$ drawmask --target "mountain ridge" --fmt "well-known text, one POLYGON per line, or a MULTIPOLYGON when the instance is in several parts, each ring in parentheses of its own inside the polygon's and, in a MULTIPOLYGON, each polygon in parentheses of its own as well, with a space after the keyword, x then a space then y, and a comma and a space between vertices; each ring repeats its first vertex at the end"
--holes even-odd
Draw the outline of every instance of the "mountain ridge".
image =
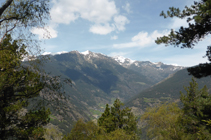
MULTIPOLYGON (((89 51, 82 52, 75 51, 67 52, 63 51, 55 54, 46 53, 50 59, 46 62, 43 68, 47 72, 51 73, 51 75, 61 75, 61 78, 70 78, 72 81, 72 87, 66 86, 65 84, 65 92, 69 97, 67 102, 68 106, 68 111, 66 115, 62 113, 58 114, 57 112, 52 111, 54 118, 55 118, 52 123, 59 126, 62 129, 66 131, 70 128, 74 121, 81 117, 85 120, 88 120, 96 118, 100 115, 105 107, 105 104, 111 104, 118 97, 122 102, 136 95, 142 91, 148 88, 167 77, 171 74, 177 71, 183 67, 168 65, 161 63, 154 64, 146 61, 135 61, 129 65, 121 64, 112 57, 100 53, 96 53, 89 51), (148 75, 152 75, 151 77, 148 75)), ((129 59, 126 60, 130 61, 129 59)), ((124 63, 126 62, 122 61, 124 63)))
POLYGON ((157 62, 145 61, 133 60, 129 58, 126 58, 122 56, 116 55, 118 56, 113 56, 113 57, 100 53, 98 53, 92 52, 88 50, 83 52, 80 52, 76 50, 72 50, 74 51, 66 52, 68 51, 63 51, 54 53, 46 52, 42 54, 45 55, 59 55, 67 53, 76 52, 85 56, 87 56, 98 57, 99 55, 109 57, 113 59, 121 65, 124 65, 122 66, 127 67, 133 64, 139 67, 140 67, 138 63, 149 63, 151 65, 157 65, 155 66, 160 67, 160 65, 164 65, 173 66, 176 68, 178 67, 178 69, 182 69, 186 67, 182 66, 180 66, 172 64, 165 64, 161 62, 157 62))

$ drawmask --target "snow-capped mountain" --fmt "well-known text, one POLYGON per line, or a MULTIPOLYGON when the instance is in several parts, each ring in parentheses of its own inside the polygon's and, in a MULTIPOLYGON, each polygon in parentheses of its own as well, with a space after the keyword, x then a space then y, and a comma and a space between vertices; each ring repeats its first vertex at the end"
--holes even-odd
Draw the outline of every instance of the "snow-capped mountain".
POLYGON ((136 60, 132 60, 128 58, 126 58, 122 56, 116 56, 112 58, 119 63, 121 65, 126 67, 134 63, 135 61, 136 60))
POLYGON ((102 59, 106 57, 114 60, 124 67, 127 68, 132 69, 130 68, 135 69, 150 68, 150 67, 156 70, 163 71, 177 71, 182 69, 186 67, 171 65, 165 64, 161 62, 157 62, 143 61, 131 60, 130 58, 126 58, 122 56, 118 56, 110 57, 101 53, 97 53, 89 51, 89 50, 82 52, 80 52, 76 50, 75 50, 70 52, 64 51, 55 53, 47 52, 43 53, 43 55, 53 55, 51 56, 58 55, 72 53, 80 54, 81 55, 88 61, 89 61, 93 58, 97 58, 102 59))
POLYGON ((89 51, 89 50, 82 52, 81 52, 74 50, 75 51, 68 52, 62 51, 64 52, 52 53, 46 53, 46 55, 59 56, 61 55, 63 59, 71 59, 69 58, 71 55, 75 55, 74 60, 83 65, 83 64, 87 63, 87 62, 92 64, 94 66, 92 67, 98 68, 98 65, 100 64, 94 63, 97 61, 103 63, 116 63, 127 69, 129 69, 139 73, 145 75, 148 79, 153 81, 153 83, 156 83, 168 77, 169 75, 174 73, 180 70, 185 68, 186 67, 171 65, 165 64, 161 62, 156 62, 156 63, 148 61, 140 61, 132 60, 128 58, 121 56, 110 57, 101 53, 97 53, 89 51))
POLYGON ((126 58, 122 56, 116 56, 112 58, 124 67, 128 68, 133 67, 134 67, 134 66, 138 68, 145 67, 153 67, 154 69, 163 71, 165 69, 172 70, 170 71, 175 71, 183 69, 185 67, 172 65, 165 64, 161 62, 156 62, 156 63, 148 61, 140 61, 132 60, 128 58, 126 58))

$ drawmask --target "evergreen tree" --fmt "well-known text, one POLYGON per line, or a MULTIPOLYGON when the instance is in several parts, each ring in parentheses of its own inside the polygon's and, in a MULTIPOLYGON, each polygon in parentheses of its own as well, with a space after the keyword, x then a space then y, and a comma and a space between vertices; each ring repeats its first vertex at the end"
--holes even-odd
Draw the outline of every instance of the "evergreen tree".
POLYGON ((23 57, 27 52, 25 50, 26 47, 24 45, 19 47, 16 41, 12 41, 10 35, 7 35, 7 38, 4 39, 0 45, 0 80, 1 78, 0 85, 0 139, 28 139, 33 138, 38 139, 42 139, 43 134, 44 130, 43 126, 49 122, 49 117, 50 111, 42 107, 37 110, 27 110, 27 106, 29 105, 29 99, 39 96, 39 92, 44 88, 45 84, 41 79, 41 75, 38 72, 30 70, 30 69, 22 66, 21 61, 23 57))
POLYGON ((114 102, 113 107, 109 108, 108 104, 107 103, 106 108, 104 112, 100 118, 98 119, 98 123, 100 127, 104 128, 107 133, 113 132, 114 131, 118 129, 122 129, 126 131, 126 133, 130 134, 134 134, 138 132, 137 125, 137 119, 128 107, 122 109, 120 108, 124 105, 123 104, 119 99, 116 99, 114 102))
POLYGON ((183 113, 183 114, 180 118, 181 124, 182 122, 182 127, 187 134, 187 138, 188 137, 195 139, 211 139, 211 126, 206 124, 209 122, 211 117, 211 96, 208 92, 208 90, 206 86, 205 86, 200 90, 198 90, 198 85, 194 79, 193 78, 191 83, 190 81, 190 86, 185 88, 187 95, 186 95, 181 92, 181 96, 180 99, 183 104, 183 109, 182 107, 183 113))
POLYGON ((101 116, 98 120, 98 124, 99 126, 103 126, 106 131, 107 132, 114 131, 115 130, 113 121, 112 121, 110 117, 111 117, 111 112, 108 104, 106 104, 106 107, 104 113, 103 112, 101 116))
MULTIPOLYGON (((180 27, 179 31, 175 31, 172 29, 169 35, 158 38, 155 42, 159 44, 163 43, 167 45, 172 45, 176 47, 187 48, 193 48, 198 42, 211 33, 211 0, 201 0, 199 1, 194 1, 194 4, 189 7, 186 6, 184 10, 182 12, 179 8, 171 7, 170 7, 166 14, 162 11, 161 16, 164 16, 164 18, 171 17, 169 18, 177 17, 183 19, 183 18, 187 18, 187 22, 189 23, 189 27, 180 27), (195 21, 192 24, 191 21, 195 21)), ((201 64, 198 66, 188 68, 189 73, 198 78, 205 77, 209 75, 211 75, 211 63, 204 63, 206 64, 201 64)), ((208 46, 207 48, 206 57, 207 55, 209 61, 211 62, 211 46, 208 46)))

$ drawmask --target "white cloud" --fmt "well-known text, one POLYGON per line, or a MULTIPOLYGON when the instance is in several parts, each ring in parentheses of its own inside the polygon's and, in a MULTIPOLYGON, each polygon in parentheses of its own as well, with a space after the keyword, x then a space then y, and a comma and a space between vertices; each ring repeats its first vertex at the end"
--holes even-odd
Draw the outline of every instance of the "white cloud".
POLYGON ((129 21, 125 16, 119 15, 117 16, 115 16, 114 19, 116 28, 120 31, 124 31, 125 29, 125 25, 129 23, 129 21))
POLYGON ((62 23, 69 24, 70 22, 75 20, 80 17, 84 19, 86 19, 92 22, 99 23, 106 23, 112 19, 113 15, 117 14, 118 12, 114 1, 104 0, 57 0, 51 10, 51 15, 53 22, 58 23, 62 23))
POLYGON ((118 38, 119 37, 115 35, 111 37, 111 40, 117 40, 118 38))
POLYGON ((55 30, 53 26, 48 26, 44 28, 32 28, 31 31, 32 33, 38 35, 39 39, 42 40, 40 39, 45 39, 56 38, 57 36, 57 31, 55 30))
POLYGON ((124 48, 139 47, 146 47, 151 44, 155 42, 153 41, 155 41, 157 37, 162 37, 160 36, 166 35, 170 32, 166 30, 159 33, 156 29, 154 32, 150 34, 147 32, 140 32, 135 36, 131 38, 132 42, 120 44, 114 44, 113 47, 116 48, 124 48))
POLYGON ((114 27, 112 27, 108 24, 104 25, 93 25, 90 29, 89 31, 95 34, 105 35, 113 31, 114 31, 114 27))
POLYGON ((151 43, 152 41, 152 37, 148 35, 148 32, 139 32, 138 35, 134 36, 132 39, 133 42, 135 42, 141 46, 144 46, 151 43))
POLYGON ((129 21, 126 17, 122 16, 119 14, 116 6, 114 1, 112 0, 54 0, 54 4, 51 10, 50 10, 52 21, 53 23, 62 24, 69 24, 74 21, 80 18, 87 20, 93 23, 95 25, 91 26, 90 31, 96 34, 99 34, 104 35, 109 33, 115 30, 123 31, 125 28, 125 24, 129 23, 129 21), (110 27, 114 24, 116 25, 116 28, 111 30, 111 28, 108 29, 108 23, 110 27), (98 27, 98 30, 100 26, 100 30, 95 31, 98 27))
POLYGON ((128 3, 127 2, 125 6, 122 6, 122 7, 127 13, 131 13, 133 11, 129 10, 132 8, 130 8, 130 4, 128 3))

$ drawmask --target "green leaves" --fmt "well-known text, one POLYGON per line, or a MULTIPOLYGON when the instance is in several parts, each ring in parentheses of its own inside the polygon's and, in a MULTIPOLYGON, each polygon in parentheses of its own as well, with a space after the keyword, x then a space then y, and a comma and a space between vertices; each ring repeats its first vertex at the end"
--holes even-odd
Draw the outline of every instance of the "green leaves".
POLYGON ((157 137, 157 139, 179 139, 181 134, 179 127, 178 118, 182 113, 182 112, 176 103, 163 103, 165 104, 158 105, 154 107, 150 108, 147 109, 145 113, 141 116, 141 120, 143 123, 147 123, 147 125, 145 126, 147 129, 147 135, 151 138, 157 137))

